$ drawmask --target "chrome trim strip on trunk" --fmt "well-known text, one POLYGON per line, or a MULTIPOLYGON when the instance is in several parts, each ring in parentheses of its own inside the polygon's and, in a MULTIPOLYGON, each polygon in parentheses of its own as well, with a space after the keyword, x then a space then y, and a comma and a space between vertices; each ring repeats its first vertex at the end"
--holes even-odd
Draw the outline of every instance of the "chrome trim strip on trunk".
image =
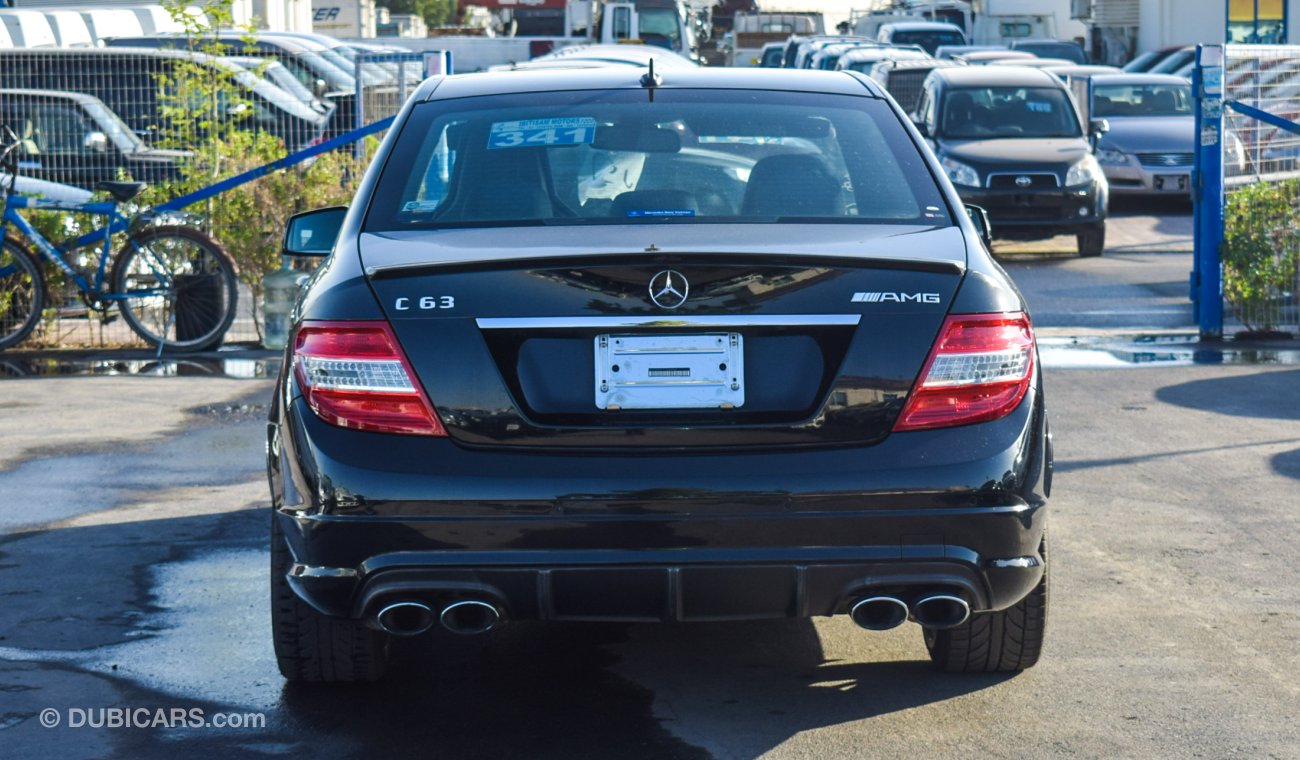
POLYGON ((702 328, 772 326, 856 326, 861 320, 861 314, 810 314, 806 315, 757 315, 657 316, 591 317, 523 317, 477 318, 476 323, 482 329, 613 329, 647 327, 679 327, 702 328))

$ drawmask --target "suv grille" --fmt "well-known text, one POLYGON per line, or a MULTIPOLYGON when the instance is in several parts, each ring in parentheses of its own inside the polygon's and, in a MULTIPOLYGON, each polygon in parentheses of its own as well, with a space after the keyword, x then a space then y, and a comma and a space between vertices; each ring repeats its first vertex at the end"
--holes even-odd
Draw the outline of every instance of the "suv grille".
POLYGON ((1006 173, 990 175, 988 179, 988 187, 996 189, 1038 190, 1059 187, 1060 183, 1058 175, 1049 173, 1006 173), (1029 179, 1028 185, 1017 181, 1023 177, 1029 179))
POLYGON ((1191 166, 1193 162, 1193 152, 1180 152, 1178 153, 1138 153, 1137 157, 1141 165, 1151 167, 1191 166))

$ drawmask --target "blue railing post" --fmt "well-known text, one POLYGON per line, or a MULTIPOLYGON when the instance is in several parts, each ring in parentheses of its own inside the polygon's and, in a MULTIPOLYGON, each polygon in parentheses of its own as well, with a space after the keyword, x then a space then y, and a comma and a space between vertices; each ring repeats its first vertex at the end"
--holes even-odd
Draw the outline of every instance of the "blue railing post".
POLYGON ((1194 266, 1191 277, 1191 294, 1201 339, 1220 339, 1223 333, 1222 269, 1220 251, 1224 228, 1223 97, 1224 48, 1220 45, 1198 45, 1197 62, 1193 75, 1193 87, 1196 98, 1195 125, 1196 140, 1194 176, 1194 266))

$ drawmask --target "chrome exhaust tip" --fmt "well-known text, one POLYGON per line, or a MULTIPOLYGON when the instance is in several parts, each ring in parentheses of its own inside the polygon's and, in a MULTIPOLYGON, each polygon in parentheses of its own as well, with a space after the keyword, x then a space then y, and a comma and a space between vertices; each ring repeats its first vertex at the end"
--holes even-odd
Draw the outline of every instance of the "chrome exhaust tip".
POLYGON ((382 608, 376 615, 375 620, 380 629, 390 634, 400 636, 413 636, 423 633, 431 628, 434 622, 433 610, 422 602, 404 601, 390 604, 382 608))
POLYGON ((970 616, 970 608, 968 603, 960 597, 944 594, 936 594, 921 598, 912 604, 911 613, 914 619, 925 628, 940 630, 956 627, 966 622, 970 616))
POLYGON ((860 627, 868 630, 883 631, 895 628, 907 620, 908 612, 907 605, 898 598, 886 596, 874 596, 861 599, 852 605, 849 615, 853 622, 860 627))
POLYGON ((476 600, 465 600, 450 604, 442 610, 439 619, 443 627, 450 632, 465 635, 481 634, 491 630, 501 623, 502 617, 500 610, 493 604, 476 600))

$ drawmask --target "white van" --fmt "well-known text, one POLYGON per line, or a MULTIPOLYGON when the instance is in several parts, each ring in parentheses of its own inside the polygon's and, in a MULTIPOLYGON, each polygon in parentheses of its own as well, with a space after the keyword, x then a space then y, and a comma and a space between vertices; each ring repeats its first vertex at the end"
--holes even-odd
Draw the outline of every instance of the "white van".
POLYGON ((169 12, 159 5, 149 5, 128 7, 124 9, 129 11, 135 15, 140 24, 144 34, 181 33, 185 31, 183 25, 172 18, 169 12))
POLYGON ((28 10, 1 10, 0 21, 5 28, 12 47, 24 48, 57 47, 56 38, 44 15, 40 12, 28 10))
POLYGON ((94 42, 86 23, 79 12, 70 10, 45 11, 44 15, 56 38, 56 45, 61 48, 88 47, 94 46, 94 42))
POLYGON ((92 37, 96 43, 105 38, 131 36, 142 36, 144 32, 141 24, 135 14, 128 10, 122 9, 99 9, 95 10, 84 10, 79 13, 86 23, 92 37))

